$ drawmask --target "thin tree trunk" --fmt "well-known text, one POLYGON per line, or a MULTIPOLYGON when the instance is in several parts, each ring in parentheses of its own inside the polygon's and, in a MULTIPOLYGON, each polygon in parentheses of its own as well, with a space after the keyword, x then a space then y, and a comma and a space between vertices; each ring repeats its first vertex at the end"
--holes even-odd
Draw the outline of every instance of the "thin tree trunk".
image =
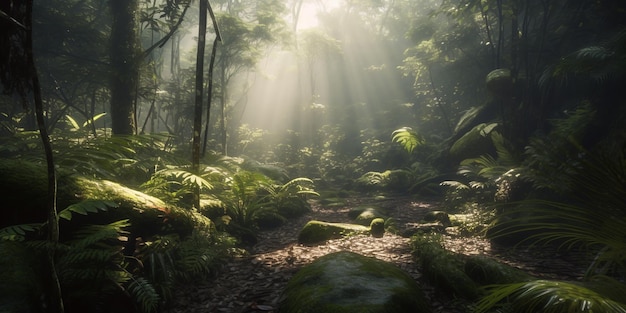
POLYGON ((226 115, 225 111, 226 101, 227 97, 226 92, 225 66, 222 66, 221 71, 221 110, 220 123, 221 135, 222 153, 225 157, 227 154, 227 145, 226 120, 225 122, 226 115))
MULTIPOLYGON (((193 127, 192 160, 192 170, 195 174, 199 174, 200 153, 200 149, 202 125, 202 111, 204 68, 204 59, 206 35, 207 22, 208 0, 200 0, 199 15, 199 21, 198 40, 196 66, 195 97, 194 122, 193 127)), ((194 194, 194 205, 198 210, 200 206, 200 191, 199 186, 196 186, 194 194)))
POLYGON ((37 124, 44 149, 46 158, 48 182, 47 196, 48 226, 48 239, 51 243, 48 252, 48 265, 50 273, 50 290, 51 294, 48 300, 49 312, 64 313, 64 306, 60 284, 56 268, 55 259, 56 249, 59 239, 59 230, 58 215, 56 205, 56 195, 57 191, 56 178, 52 148, 47 129, 45 125, 43 105, 40 83, 34 61, 32 35, 32 18, 33 0, 27 1, 26 25, 27 29, 26 36, 26 50, 32 84, 37 124))
POLYGON ((204 139, 202 153, 203 158, 206 154, 210 127, 210 114, 212 102, 213 88, 213 74, 218 42, 222 42, 221 34, 218 27, 217 20, 211 6, 209 2, 208 8, 213 24, 214 29, 216 36, 213 43, 210 61, 208 77, 208 97, 207 106, 206 121, 204 135, 204 139))

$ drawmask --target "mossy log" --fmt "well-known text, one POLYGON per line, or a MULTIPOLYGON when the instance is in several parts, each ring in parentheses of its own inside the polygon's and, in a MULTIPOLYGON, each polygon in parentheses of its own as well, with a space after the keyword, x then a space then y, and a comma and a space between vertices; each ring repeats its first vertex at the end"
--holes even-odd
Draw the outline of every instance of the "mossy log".
MULTIPOLYGON (((115 203, 116 207, 103 211, 86 215, 72 214, 72 220, 61 219, 61 235, 69 234, 73 228, 86 224, 104 224, 123 219, 129 219, 131 223, 130 236, 146 238, 153 235, 163 233, 177 233, 182 237, 190 234, 194 228, 199 227, 211 228, 212 224, 209 219, 194 211, 184 209, 166 204, 161 200, 115 182, 90 178, 74 174, 68 171, 58 170, 58 184, 57 207, 61 211, 71 205, 79 203, 84 200, 103 200, 115 203)), ((0 204, 1 223, 0 228, 10 225, 32 223, 43 223, 46 219, 46 167, 42 164, 26 161, 5 159, 0 161, 0 196, 3 200, 0 204)))
POLYGON ((323 256, 303 268, 292 277, 281 297, 279 308, 280 312, 287 313, 331 312, 354 313, 368 312, 373 313, 396 313, 409 312, 413 313, 430 312, 431 310, 419 285, 409 275, 393 265, 377 259, 363 256, 352 252, 342 251, 323 256))

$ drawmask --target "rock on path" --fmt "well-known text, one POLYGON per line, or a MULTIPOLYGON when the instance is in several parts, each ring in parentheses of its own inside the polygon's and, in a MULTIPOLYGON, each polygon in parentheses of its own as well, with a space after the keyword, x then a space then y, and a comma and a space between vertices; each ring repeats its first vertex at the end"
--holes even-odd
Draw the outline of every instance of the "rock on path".
MULTIPOLYGON (((326 208, 313 203, 311 212, 300 218, 291 221, 276 230, 260 232, 258 244, 251 248, 250 255, 233 259, 223 268, 216 278, 193 286, 183 286, 175 293, 172 306, 166 313, 247 312, 270 312, 275 310, 281 293, 289 280, 298 269, 321 256, 334 252, 347 250, 393 263, 418 280, 420 275, 415 266, 409 244, 409 239, 387 233, 381 238, 376 238, 365 235, 361 235, 331 240, 317 246, 304 246, 297 243, 298 232, 306 222, 313 219, 332 222, 349 222, 347 215, 349 208, 360 203, 352 203, 343 208, 326 208)), ((431 208, 433 204, 411 201, 407 199, 385 201, 377 204, 385 207, 394 219, 397 227, 402 227, 407 223, 419 221, 431 208)))

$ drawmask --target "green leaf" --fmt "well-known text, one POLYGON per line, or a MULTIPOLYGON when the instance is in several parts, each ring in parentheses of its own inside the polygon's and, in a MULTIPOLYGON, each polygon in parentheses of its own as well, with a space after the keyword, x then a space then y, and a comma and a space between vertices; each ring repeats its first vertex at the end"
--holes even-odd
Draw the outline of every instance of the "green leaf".
POLYGON ((106 113, 104 112, 96 115, 91 119, 89 119, 83 123, 83 127, 85 127, 91 124, 91 123, 96 121, 102 117, 106 115, 106 113))
POLYGON ((82 215, 86 215, 89 213, 95 213, 99 211, 106 211, 110 208, 117 208, 118 204, 112 201, 104 200, 85 200, 78 203, 70 205, 65 209, 59 212, 59 217, 68 220, 72 220, 72 213, 77 213, 82 215))
POLYGON ((418 146, 424 144, 423 138, 409 127, 403 127, 396 130, 392 133, 392 141, 400 143, 407 152, 410 153, 418 146))
POLYGON ((13 225, 0 229, 0 240, 15 241, 23 241, 27 232, 32 232, 36 231, 40 228, 41 224, 19 224, 17 225, 13 225))
POLYGON ((66 115, 66 117, 69 123, 72 125, 74 131, 75 130, 79 130, 80 128, 79 124, 77 123, 75 119, 73 119, 70 115, 66 115))

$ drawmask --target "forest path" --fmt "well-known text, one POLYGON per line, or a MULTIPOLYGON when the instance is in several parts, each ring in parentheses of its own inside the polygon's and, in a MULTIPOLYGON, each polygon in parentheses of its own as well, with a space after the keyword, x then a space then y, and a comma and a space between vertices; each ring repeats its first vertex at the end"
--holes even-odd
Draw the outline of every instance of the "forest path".
POLYGON ((217 277, 198 285, 179 288, 175 293, 173 307, 167 313, 226 312, 240 313, 247 312, 274 312, 281 293, 289 280, 302 266, 310 263, 319 257, 337 251, 347 250, 393 263, 419 280, 421 276, 414 263, 408 238, 388 233, 381 238, 376 238, 365 235, 360 235, 331 240, 316 246, 305 246, 297 243, 298 233, 309 220, 318 220, 332 222, 349 222, 348 211, 353 207, 363 204, 375 204, 386 209, 394 220, 397 229, 403 229, 412 223, 420 221, 427 212, 436 209, 435 203, 417 201, 409 198, 396 198, 376 202, 365 199, 349 199, 345 205, 340 207, 325 207, 313 202, 311 211, 302 217, 290 220, 280 228, 260 232, 258 243, 250 249, 249 255, 232 259, 221 271, 217 277))
MULTIPOLYGON (((332 222, 350 222, 348 215, 350 208, 360 205, 376 205, 386 209, 395 222, 396 228, 401 231, 420 221, 427 212, 439 209, 437 202, 420 201, 407 197, 379 201, 363 198, 348 199, 345 205, 338 207, 327 207, 313 201, 311 211, 302 217, 290 220, 284 225, 276 229, 259 232, 258 243, 248 250, 248 255, 231 259, 214 278, 196 285, 180 286, 175 292, 171 307, 164 313, 195 313, 220 312, 237 313, 260 312, 275 312, 279 298, 290 278, 303 266, 310 263, 319 257, 333 252, 345 250, 354 252, 392 263, 407 272, 419 282, 433 308, 433 313, 463 313, 459 302, 448 295, 437 294, 434 288, 422 278, 411 254, 410 239, 386 232, 382 238, 376 238, 365 235, 359 235, 336 239, 314 246, 305 246, 297 243, 298 233, 309 220, 318 220, 332 222)), ((483 254, 521 269, 539 278, 554 279, 579 280, 584 271, 579 253, 567 254, 556 253, 552 250, 539 250, 511 249, 492 245, 487 239, 479 236, 454 236, 450 234, 442 234, 442 245, 448 250, 466 255, 483 254)))

